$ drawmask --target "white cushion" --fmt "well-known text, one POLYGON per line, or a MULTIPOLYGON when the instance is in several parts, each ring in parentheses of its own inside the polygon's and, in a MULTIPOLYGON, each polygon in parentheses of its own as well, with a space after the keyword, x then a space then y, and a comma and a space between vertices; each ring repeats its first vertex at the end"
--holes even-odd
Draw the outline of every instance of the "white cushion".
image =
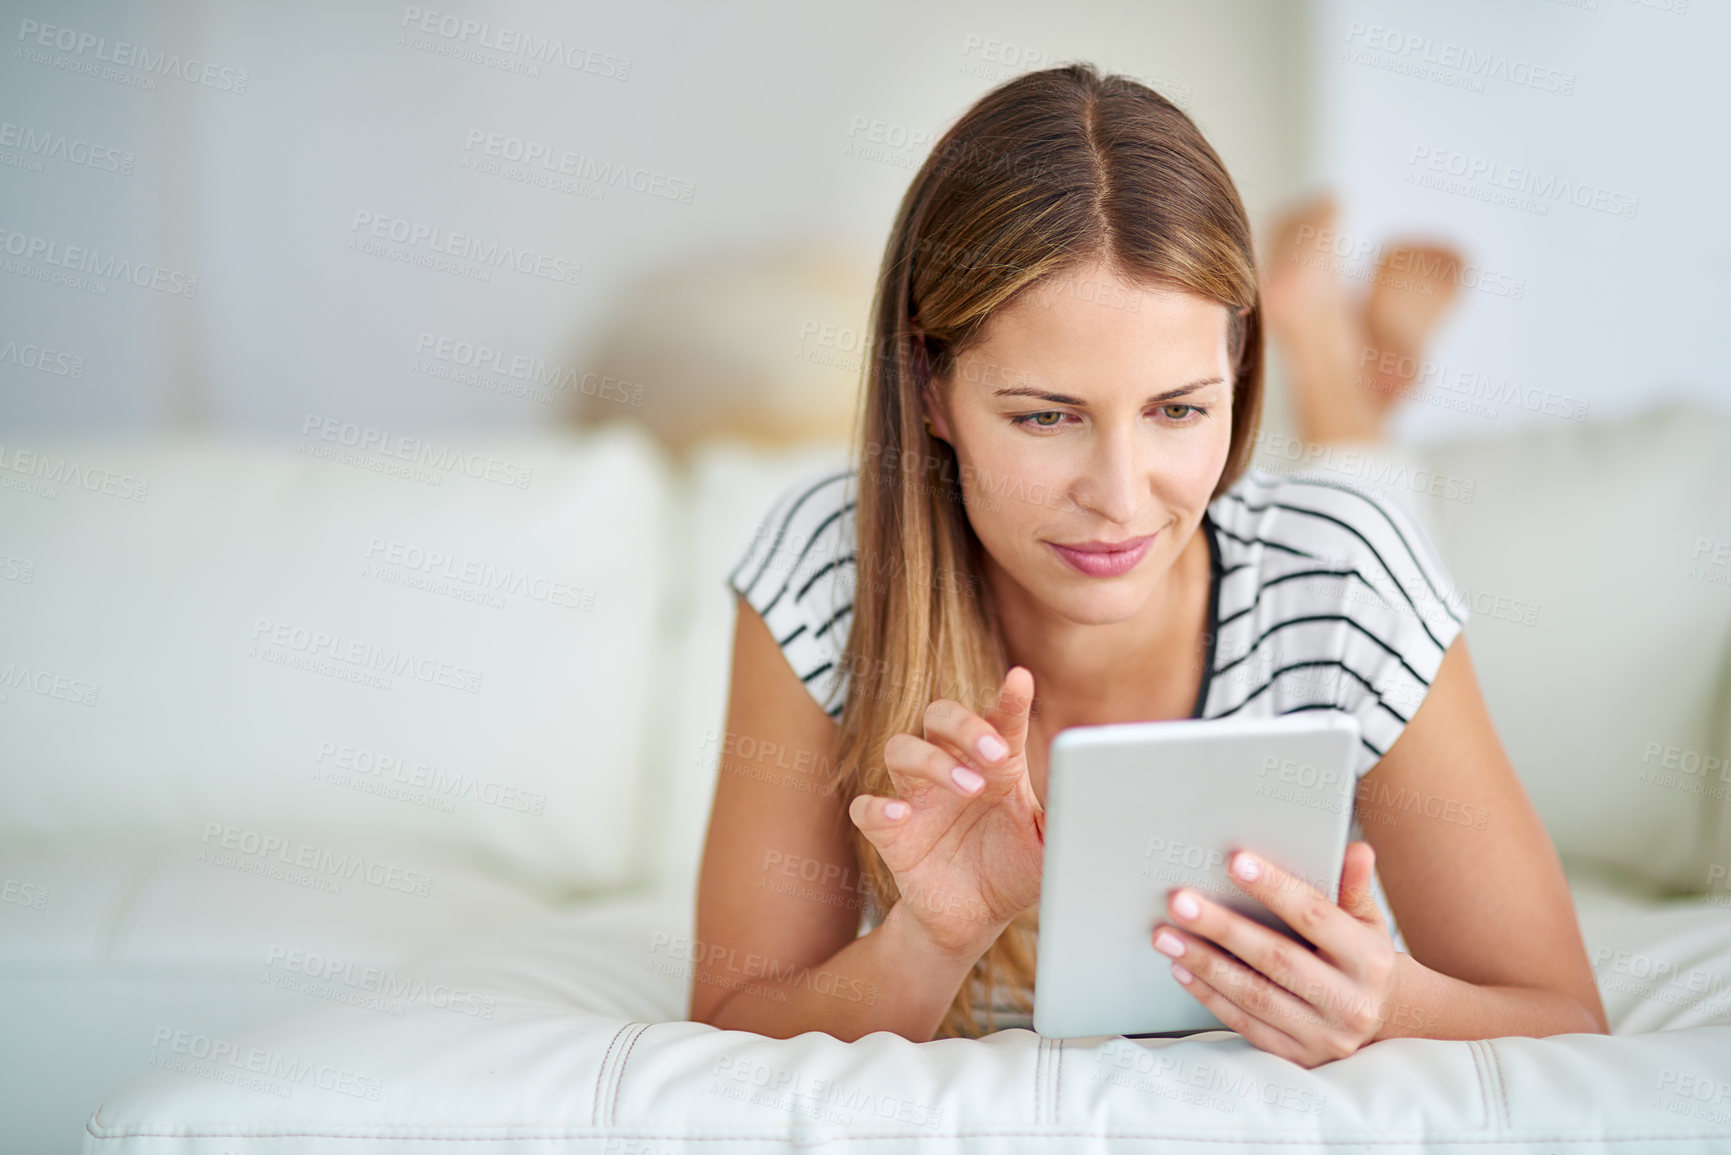
POLYGON ((1731 501, 1727 500, 1725 465, 1731 458, 1731 418, 1691 404, 1673 404, 1611 424, 1567 424, 1426 447, 1422 457, 1437 473, 1471 481, 1473 500, 1437 500, 1431 506, 1442 554, 1474 608, 1465 633, 1500 738, 1565 860, 1621 868, 1662 886, 1700 892, 1716 853, 1713 840, 1722 824, 1727 781, 1707 765, 1730 754, 1721 720, 1730 716, 1731 607, 1726 566, 1706 565, 1715 543, 1731 543, 1731 501))
POLYGON ((642 431, 619 425, 585 437, 546 434, 462 445, 384 435, 384 450, 347 445, 370 435, 356 426, 311 424, 293 444, 189 441, 3 445, 0 467, 3 550, 30 579, 0 581, 0 712, 0 844, 15 846, 124 840, 187 854, 234 839, 292 846, 346 832, 362 847, 379 838, 418 845, 445 860, 512 870, 522 884, 548 890, 618 886, 635 877, 646 736, 660 694, 650 646, 667 581, 659 531, 667 504, 664 459, 642 431))
MULTIPOLYGON (((1731 1024, 1731 913, 1696 896, 1615 913, 1607 912, 1583 916, 1586 944, 1610 1022, 1620 1034, 1675 1030, 1710 1024, 1731 1024)), ((1730 1054, 1722 1070, 1731 1075, 1730 1054)))
POLYGON ((1374 487, 1401 501, 1429 534, 1474 611, 1464 632, 1502 741, 1567 864, 1628 870, 1652 886, 1700 891, 1713 864, 1731 863, 1731 733, 1715 729, 1715 718, 1731 729, 1731 678, 1722 677, 1731 630, 1731 504, 1725 500, 1721 463, 1731 458, 1731 418, 1691 403, 1676 403, 1606 423, 1565 423, 1423 445, 1368 443, 1317 446, 1270 434, 1259 441, 1258 466, 1276 471, 1315 470, 1346 484, 1374 487))
POLYGON ((712 442, 702 446, 678 481, 687 555, 675 614, 682 626, 670 643, 665 668, 668 672, 668 712, 659 733, 662 774, 657 776, 650 805, 660 817, 656 850, 657 880, 671 893, 689 898, 696 877, 723 745, 736 603, 725 579, 745 554, 756 528, 780 493, 801 475, 825 464, 846 465, 847 446, 827 439, 770 451, 732 442, 712 442))
MULTIPOLYGON (((493 1021, 416 1006, 385 1031, 362 1009, 332 1005, 235 1038, 161 1036, 155 1068, 104 1102, 90 1120, 87 1151, 121 1155, 268 1150, 442 1152, 460 1140, 466 1154, 603 1147, 624 1151, 781 1151, 824 1141, 830 1150, 915 1151, 947 1138, 973 1138, 968 1149, 1051 1150, 1055 1143, 1204 1140, 1212 1150, 1359 1142, 1390 1152, 1470 1144, 1536 1155, 1581 1141, 1621 1139, 1627 1149, 1667 1136, 1666 1150, 1701 1150, 1731 1140, 1731 1125, 1712 1105, 1731 1056, 1731 1005, 1700 1013, 1690 1028, 1621 1038, 1583 1034, 1470 1042, 1398 1038, 1308 1072, 1221 1030, 1179 1040, 1043 1039, 1026 1030, 916 1044, 884 1031, 848 1044, 816 1030, 785 1040, 680 1021, 691 968, 690 907, 672 903, 616 902, 552 916, 425 967, 444 983, 496 999, 493 1021)), ((1711 965, 1721 990, 1731 976, 1731 922, 1698 909, 1694 933, 1717 944, 1711 965)))
POLYGON ((492 1007, 473 993, 430 984, 404 960, 545 913, 543 904, 488 877, 401 851, 382 851, 385 860, 435 880, 424 897, 348 879, 333 893, 233 868, 232 862, 198 862, 195 851, 165 858, 126 856, 88 847, 43 857, 0 856, 0 1017, 8 1039, 24 1044, 0 1048, 0 1149, 46 1153, 76 1150, 92 1105, 150 1063, 160 1029, 226 1036, 305 1008, 344 1001, 365 1010, 378 1026, 396 1023, 418 1001, 456 1013, 491 1015, 492 1007))

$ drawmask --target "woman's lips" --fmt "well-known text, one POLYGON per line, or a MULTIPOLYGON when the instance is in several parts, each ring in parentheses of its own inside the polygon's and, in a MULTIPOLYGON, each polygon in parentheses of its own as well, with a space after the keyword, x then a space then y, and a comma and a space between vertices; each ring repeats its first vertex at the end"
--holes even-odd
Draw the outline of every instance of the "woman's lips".
POLYGON ((1080 573, 1093 577, 1114 577, 1127 573, 1142 561, 1158 534, 1132 540, 1128 548, 1112 549, 1100 543, 1089 543, 1072 547, 1046 541, 1059 557, 1080 573))

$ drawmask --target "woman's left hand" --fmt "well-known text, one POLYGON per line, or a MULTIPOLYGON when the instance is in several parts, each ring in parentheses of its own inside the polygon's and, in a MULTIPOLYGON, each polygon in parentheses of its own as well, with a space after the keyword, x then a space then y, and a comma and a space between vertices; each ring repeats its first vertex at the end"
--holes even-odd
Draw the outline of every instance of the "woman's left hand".
POLYGON ((1228 864, 1235 883, 1318 949, 1313 953, 1289 938, 1188 888, 1175 888, 1167 903, 1172 923, 1154 927, 1154 946, 1174 958, 1173 975, 1220 1021, 1258 1047, 1309 1068, 1347 1056, 1376 1039, 1390 1013, 1389 998, 1396 977, 1397 951, 1371 891, 1375 853, 1367 842, 1351 842, 1345 852, 1338 906, 1307 882, 1246 851, 1237 851, 1228 864))

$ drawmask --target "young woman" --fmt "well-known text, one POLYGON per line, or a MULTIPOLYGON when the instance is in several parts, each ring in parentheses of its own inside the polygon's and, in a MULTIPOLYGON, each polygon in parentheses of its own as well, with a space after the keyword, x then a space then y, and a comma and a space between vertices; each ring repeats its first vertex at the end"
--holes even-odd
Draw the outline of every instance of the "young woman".
POLYGON ((1241 885, 1315 945, 1311 953, 1189 888, 1177 888, 1150 939, 1199 1002, 1257 1046, 1310 1067, 1400 1034, 1454 1039, 1607 1030, 1560 862, 1498 742, 1460 633, 1468 612, 1429 543, 1394 500, 1322 479, 1288 478, 1248 468, 1262 392, 1262 330, 1251 232, 1231 178, 1187 115, 1138 82, 1075 65, 1022 75, 987 94, 936 145, 900 205, 877 285, 854 468, 800 482, 779 499, 728 582, 739 596, 725 746, 701 868, 692 1018, 783 1038, 816 1029, 850 1040, 883 1029, 919 1041, 1029 1023, 1049 741, 1066 726, 1143 720, 1267 716, 1321 708, 1360 719, 1359 788, 1338 903, 1250 854, 1235 855, 1241 885))

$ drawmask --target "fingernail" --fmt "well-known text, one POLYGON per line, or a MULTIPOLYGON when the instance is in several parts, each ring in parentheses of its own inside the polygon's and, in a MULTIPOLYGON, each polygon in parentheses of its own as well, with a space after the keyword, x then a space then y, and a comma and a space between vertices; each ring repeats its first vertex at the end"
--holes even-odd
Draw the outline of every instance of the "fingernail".
POLYGON ((1179 892, 1172 901, 1173 911, 1181 918, 1195 918, 1201 912, 1197 899, 1187 892, 1179 892))
POLYGON ((1246 881, 1253 881, 1258 877, 1261 871, 1260 863, 1251 855, 1241 852, 1234 858, 1233 873, 1238 877, 1246 881))
POLYGON ((1190 983, 1194 976, 1186 969, 1180 965, 1174 963, 1171 968, 1171 972, 1176 979, 1181 983, 1186 985, 1190 983))
POLYGON ((1162 929, 1155 935, 1154 946, 1163 953, 1174 958, 1182 956, 1185 950, 1184 945, 1180 939, 1169 931, 1162 929))
POLYGON ((906 816, 910 810, 909 804, 900 800, 887 803, 885 809, 886 816, 892 819, 899 819, 906 816))
POLYGON ((951 776, 956 785, 965 792, 970 794, 979 790, 984 784, 983 777, 965 766, 958 765, 952 769, 951 776))
POLYGON ((997 762, 1007 754, 1008 748, 1006 744, 994 735, 988 734, 980 738, 976 744, 976 748, 981 757, 988 762, 997 762))

